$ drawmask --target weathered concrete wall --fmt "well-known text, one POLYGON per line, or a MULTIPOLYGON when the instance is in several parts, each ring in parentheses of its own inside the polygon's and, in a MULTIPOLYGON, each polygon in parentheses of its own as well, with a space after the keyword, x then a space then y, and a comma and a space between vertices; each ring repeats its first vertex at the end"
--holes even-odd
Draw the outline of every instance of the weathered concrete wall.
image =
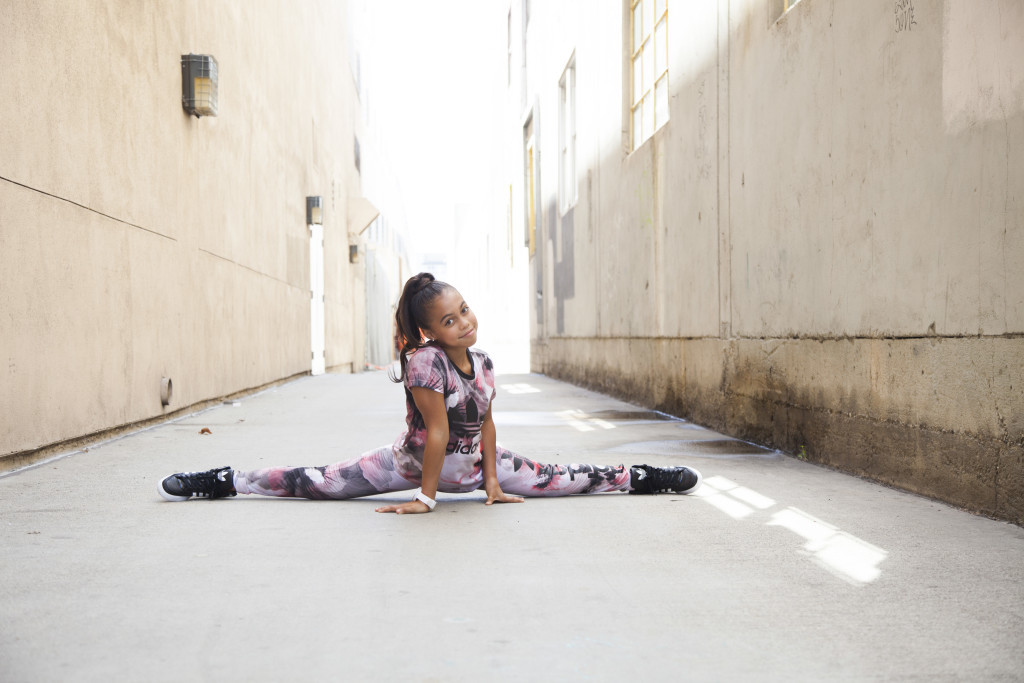
POLYGON ((362 365, 362 270, 348 264, 347 200, 360 192, 352 141, 358 130, 356 90, 348 63, 345 4, 331 1, 238 3, 229 1, 136 3, 95 0, 72 2, 15 0, 0 4, 0 151, 0 458, 144 420, 310 370, 309 238, 305 220, 305 196, 322 195, 325 208, 327 364, 345 369, 362 365), (180 56, 191 52, 215 55, 219 64, 219 116, 195 119, 182 110, 180 56), (160 378, 173 379, 173 403, 160 406, 160 378))
POLYGON ((1024 7, 1018 1, 986 0, 967 9, 960 3, 914 2, 914 24, 902 31, 893 19, 894 2, 805 2, 768 30, 756 12, 742 14, 732 32, 730 69, 730 169, 734 332, 747 337, 832 334, 865 336, 994 335, 1024 331, 1024 297, 1021 280, 1012 276, 1024 267, 1024 154, 1024 7), (987 98, 996 100, 998 112, 987 117, 973 114, 968 104, 987 98), (992 90, 985 92, 988 78, 996 79, 992 90), (944 97, 962 100, 945 107, 944 97), (965 71, 962 60, 976 66, 965 71))
POLYGON ((554 339, 540 349, 550 356, 540 359, 549 374, 633 400, 793 454, 923 494, 940 497, 973 510, 1015 521, 1024 520, 1024 419, 1020 407, 1024 373, 1020 339, 934 338, 914 339, 738 339, 554 339))
POLYGON ((804 0, 777 21, 769 20, 769 2, 753 0, 669 4, 670 121, 634 152, 628 149, 628 4, 611 1, 552 10, 533 3, 527 42, 526 98, 550 123, 542 132, 542 205, 557 207, 557 82, 566 59, 576 51, 580 201, 568 214, 546 210, 533 269, 542 285, 533 339, 534 369, 603 389, 796 454, 1019 523, 1024 520, 1024 377, 1024 153, 1024 6, 1012 0, 986 0, 980 3, 804 0))

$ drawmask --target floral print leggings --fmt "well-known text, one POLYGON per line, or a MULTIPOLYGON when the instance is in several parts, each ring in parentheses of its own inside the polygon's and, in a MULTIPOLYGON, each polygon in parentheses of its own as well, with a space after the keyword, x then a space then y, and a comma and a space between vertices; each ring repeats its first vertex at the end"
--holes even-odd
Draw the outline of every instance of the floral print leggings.
MULTIPOLYGON (((418 488, 422 482, 401 476, 395 469, 392 447, 388 446, 373 450, 353 459, 321 467, 279 467, 234 472, 234 485, 237 493, 315 499, 346 499, 418 488)), ((624 466, 608 467, 581 464, 555 465, 537 463, 498 446, 496 471, 500 486, 505 493, 527 497, 568 495, 630 490, 630 469, 624 466)), ((446 461, 438 486, 438 491, 455 493, 471 491, 483 486, 483 476, 479 461, 474 464, 469 477, 452 478, 446 461)))

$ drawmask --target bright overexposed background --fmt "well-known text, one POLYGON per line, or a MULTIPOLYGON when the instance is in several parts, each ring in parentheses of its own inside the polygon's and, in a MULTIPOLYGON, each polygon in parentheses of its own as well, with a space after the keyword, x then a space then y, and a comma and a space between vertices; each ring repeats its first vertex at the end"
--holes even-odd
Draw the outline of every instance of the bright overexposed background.
POLYGON ((492 354, 499 372, 526 372, 529 368, 527 253, 521 239, 509 233, 509 187, 516 129, 508 130, 509 97, 507 79, 507 3, 491 0, 459 0, 435 3, 418 0, 359 0, 354 7, 354 49, 368 141, 363 154, 364 192, 403 234, 411 273, 428 270, 457 287, 477 313, 480 324, 478 346, 492 354))

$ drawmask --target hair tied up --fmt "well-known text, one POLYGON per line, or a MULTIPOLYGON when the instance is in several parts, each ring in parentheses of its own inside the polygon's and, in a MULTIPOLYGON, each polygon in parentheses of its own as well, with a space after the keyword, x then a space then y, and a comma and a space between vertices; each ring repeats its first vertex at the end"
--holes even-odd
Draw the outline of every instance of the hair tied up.
POLYGON ((426 345, 421 331, 426 325, 425 315, 427 307, 443 292, 451 287, 446 283, 437 281, 431 273, 421 272, 407 281, 397 305, 395 316, 397 339, 400 347, 399 356, 401 370, 399 374, 391 373, 391 379, 396 382, 402 382, 406 375, 406 370, 409 354, 426 345))
POLYGON ((414 294, 417 294, 427 287, 431 283, 435 281, 435 277, 430 273, 421 273, 411 279, 414 289, 414 294))

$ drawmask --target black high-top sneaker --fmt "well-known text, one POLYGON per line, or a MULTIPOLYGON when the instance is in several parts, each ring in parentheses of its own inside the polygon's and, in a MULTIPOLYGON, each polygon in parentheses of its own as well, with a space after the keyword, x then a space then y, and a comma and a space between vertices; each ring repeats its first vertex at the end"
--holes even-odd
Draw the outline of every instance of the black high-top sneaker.
POLYGON ((683 466, 673 467, 658 467, 646 465, 631 466, 631 494, 654 494, 664 492, 672 492, 682 494, 689 494, 698 489, 701 484, 702 476, 698 471, 692 468, 683 466))
POLYGON ((171 475, 162 480, 158 488, 160 495, 168 501, 176 502, 188 500, 193 497, 213 499, 237 495, 233 485, 233 472, 230 467, 224 467, 201 472, 178 473, 171 475))

